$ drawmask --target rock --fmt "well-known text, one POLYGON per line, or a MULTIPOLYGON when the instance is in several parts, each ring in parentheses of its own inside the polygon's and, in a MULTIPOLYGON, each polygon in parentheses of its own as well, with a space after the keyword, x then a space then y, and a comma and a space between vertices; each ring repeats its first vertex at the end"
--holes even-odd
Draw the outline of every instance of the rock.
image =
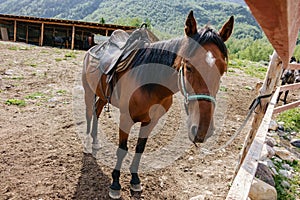
POLYGON ((278 129, 278 125, 276 121, 273 120, 271 121, 270 122, 268 130, 271 130, 276 131, 278 129))
POLYGON ((292 177, 292 172, 284 169, 279 169, 278 173, 279 171, 279 175, 280 174, 285 177, 291 179, 292 177))
POLYGON ((282 168, 287 170, 290 171, 292 170, 292 168, 289 164, 285 163, 283 164, 282 164, 281 168, 282 166, 282 168))
POLYGON ((272 186, 256 178, 254 178, 251 186, 250 191, 248 196, 253 200, 277 200, 277 193, 276 189, 272 186))
POLYGON ((275 154, 280 158, 283 160, 289 161, 292 162, 295 160, 294 156, 287 150, 283 148, 276 147, 272 148, 275 150, 275 154))
POLYGON ((205 200, 205 196, 203 195, 200 195, 190 198, 190 200, 205 200))
POLYGON ((296 147, 300 148, 300 139, 292 139, 290 143, 292 145, 296 147))
POLYGON ((273 146, 277 145, 277 142, 274 138, 270 137, 266 137, 265 143, 271 147, 275 147, 273 146))
POLYGON ((284 127, 285 126, 279 125, 278 126, 278 130, 280 131, 284 131, 285 130, 284 127))
POLYGON ((269 167, 261 163, 258 163, 257 171, 256 172, 255 177, 258 178, 263 181, 267 183, 272 186, 275 186, 275 182, 273 177, 271 169, 267 168, 269 167))
POLYGON ((291 185, 286 181, 284 179, 281 183, 281 185, 285 188, 290 188, 291 185))
POLYGON ((9 69, 5 71, 4 74, 5 75, 9 76, 13 75, 14 71, 10 69, 9 69))
POLYGON ((268 158, 272 158, 275 154, 275 150, 274 152, 273 148, 266 144, 264 144, 263 147, 260 157, 260 160, 264 160, 268 158))

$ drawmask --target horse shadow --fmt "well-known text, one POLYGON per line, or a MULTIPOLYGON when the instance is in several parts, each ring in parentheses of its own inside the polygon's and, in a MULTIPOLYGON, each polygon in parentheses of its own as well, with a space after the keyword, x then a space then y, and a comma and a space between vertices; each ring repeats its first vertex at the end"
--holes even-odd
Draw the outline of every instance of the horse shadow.
POLYGON ((101 168, 97 163, 96 159, 90 154, 83 153, 82 162, 81 176, 79 177, 78 182, 76 188, 76 190, 72 199, 78 200, 87 199, 110 199, 109 194, 110 178, 103 172, 101 168))
MULTIPOLYGON (((91 199, 97 200, 97 199, 101 200, 104 199, 111 199, 109 196, 109 188, 111 180, 109 176, 106 175, 98 164, 96 158, 92 155, 96 152, 92 152, 94 153, 92 154, 83 153, 82 162, 81 176, 79 177, 75 192, 72 198, 72 199, 76 200, 91 199)), ((131 198, 136 200, 143 199, 142 193, 140 192, 135 192, 131 190, 130 189, 130 194, 131 198)), ((122 196, 119 200, 123 200, 122 196)))

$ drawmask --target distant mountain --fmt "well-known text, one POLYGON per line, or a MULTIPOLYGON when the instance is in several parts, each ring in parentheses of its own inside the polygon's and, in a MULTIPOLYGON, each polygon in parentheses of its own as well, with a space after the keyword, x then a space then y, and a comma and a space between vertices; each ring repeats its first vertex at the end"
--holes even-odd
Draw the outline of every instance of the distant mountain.
POLYGON ((250 37, 256 39, 262 37, 262 32, 243 0, 204 0, 200 1, 194 0, 187 0, 183 2, 180 0, 164 0, 166 1, 156 0, 148 1, 142 0, 62 0, 0 0, 0 13, 4 14, 8 14, 32 16, 52 18, 58 18, 99 22, 103 19, 107 23, 112 23, 126 25, 131 25, 138 24, 144 21, 150 22, 155 33, 163 37, 177 36, 182 34, 184 25, 185 18, 190 10, 194 10, 194 14, 200 27, 208 23, 218 29, 231 15, 235 15, 236 23, 234 34, 235 38, 241 38, 250 37))

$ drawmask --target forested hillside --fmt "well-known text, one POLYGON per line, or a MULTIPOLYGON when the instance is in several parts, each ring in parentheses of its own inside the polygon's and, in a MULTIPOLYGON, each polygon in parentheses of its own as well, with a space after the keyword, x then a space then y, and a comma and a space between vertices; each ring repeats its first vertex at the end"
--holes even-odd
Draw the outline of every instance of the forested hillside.
POLYGON ((69 19, 98 22, 113 23, 125 25, 137 25, 144 21, 150 23, 154 31, 162 37, 165 38, 176 35, 182 34, 185 18, 190 10, 194 10, 194 12, 199 24, 202 26, 208 23, 218 29, 230 16, 234 15, 236 19, 236 24, 234 34, 235 38, 243 38, 250 37, 256 39, 262 37, 262 32, 246 6, 243 0, 217 0, 213 1, 209 0, 204 0, 200 1, 194 0, 188 0, 184 1, 176 0, 165 0, 167 1, 155 0, 150 1, 142 0, 87 0, 85 1, 79 0, 0 0, 0 13, 6 14, 25 15, 43 17, 69 19))

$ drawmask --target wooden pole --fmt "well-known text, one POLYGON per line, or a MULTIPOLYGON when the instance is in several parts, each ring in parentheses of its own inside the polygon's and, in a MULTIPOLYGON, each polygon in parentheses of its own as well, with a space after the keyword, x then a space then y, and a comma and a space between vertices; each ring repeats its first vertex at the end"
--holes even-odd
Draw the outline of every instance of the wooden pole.
POLYGON ((71 49, 73 50, 74 49, 75 37, 75 27, 73 24, 72 31, 72 40, 71 49))
POLYGON ((41 26, 41 32, 40 39, 41 37, 40 42, 40 46, 43 46, 44 36, 44 23, 42 23, 41 26))
POLYGON ((18 41, 17 40, 17 22, 15 19, 14 24, 14 42, 18 41))
POLYGON ((28 25, 26 25, 26 43, 28 43, 29 34, 28 25))
MULTIPOLYGON (((265 95, 273 93, 280 79, 280 76, 282 72, 282 63, 278 55, 275 50, 274 50, 273 54, 272 54, 267 73, 263 84, 260 90, 259 95, 265 95)), ((241 155, 239 162, 236 172, 237 173, 240 167, 244 160, 246 155, 248 152, 249 148, 253 141, 256 135, 257 130, 261 123, 267 108, 267 106, 270 100, 270 98, 265 98, 267 99, 261 99, 261 104, 257 109, 254 116, 252 123, 252 128, 248 135, 247 136, 243 146, 243 148, 240 157, 241 155)))

